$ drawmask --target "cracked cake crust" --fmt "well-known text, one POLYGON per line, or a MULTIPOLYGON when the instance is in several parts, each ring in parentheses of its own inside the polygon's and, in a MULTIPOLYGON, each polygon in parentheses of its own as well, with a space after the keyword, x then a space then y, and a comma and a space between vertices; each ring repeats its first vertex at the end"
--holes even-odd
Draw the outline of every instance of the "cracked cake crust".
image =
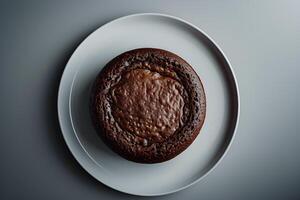
POLYGON ((98 134, 107 145, 112 148, 115 152, 129 160, 142 163, 156 163, 165 161, 175 157, 187 148, 196 138, 204 122, 206 111, 206 99, 202 83, 194 70, 188 63, 178 56, 165 50, 149 48, 130 50, 118 56, 109 62, 99 74, 96 79, 93 86, 90 98, 90 111, 92 119, 98 134))

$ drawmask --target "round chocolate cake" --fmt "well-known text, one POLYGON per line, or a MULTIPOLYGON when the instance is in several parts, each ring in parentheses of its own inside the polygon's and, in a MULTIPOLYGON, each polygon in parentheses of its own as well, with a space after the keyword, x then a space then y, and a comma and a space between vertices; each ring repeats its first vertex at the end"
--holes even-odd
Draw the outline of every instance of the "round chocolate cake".
POLYGON ((117 153, 129 160, 142 163, 154 163, 166 161, 176 156, 186 149, 195 139, 199 132, 204 122, 206 110, 206 101, 203 86, 199 78, 193 69, 188 63, 178 56, 165 50, 149 48, 130 50, 118 56, 109 62, 99 74, 95 80, 91 94, 90 109, 92 119, 98 133, 105 143, 117 153))

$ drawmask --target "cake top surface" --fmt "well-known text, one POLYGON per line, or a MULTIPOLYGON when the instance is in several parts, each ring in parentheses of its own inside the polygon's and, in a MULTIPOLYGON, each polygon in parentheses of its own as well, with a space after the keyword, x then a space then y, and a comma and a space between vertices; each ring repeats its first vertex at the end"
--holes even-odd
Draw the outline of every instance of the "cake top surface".
POLYGON ((146 145, 148 141, 155 142, 160 142, 164 140, 174 133, 182 124, 182 120, 184 100, 180 93, 180 91, 184 89, 182 85, 177 81, 167 76, 164 76, 159 73, 151 71, 147 69, 135 69, 126 73, 115 87, 111 91, 113 102, 113 106, 112 113, 121 128, 143 138, 146 145))

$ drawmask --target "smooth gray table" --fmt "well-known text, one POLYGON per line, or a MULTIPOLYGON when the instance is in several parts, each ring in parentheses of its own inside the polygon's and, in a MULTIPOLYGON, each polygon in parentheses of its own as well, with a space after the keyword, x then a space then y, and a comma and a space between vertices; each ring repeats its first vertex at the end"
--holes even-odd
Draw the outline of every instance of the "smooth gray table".
POLYGON ((58 86, 66 62, 79 43, 91 32, 106 22, 121 16, 141 12, 157 12, 171 14, 190 21, 204 30, 217 42, 231 61, 239 83, 241 98, 241 118, 235 139, 228 153, 217 168, 202 181, 192 187, 181 192, 152 199, 300 199, 300 88, 300 11, 300 1, 206 1, 154 0, 150 1, 132 0, 106 1, 102 0, 72 1, 2 1, 0 3, 0 42, 1 67, 0 80, 0 89, 1 93, 0 114, 1 119, 0 130, 1 135, 0 144, 0 199, 86 199, 150 199, 120 193, 106 187, 87 174, 72 157, 63 140, 58 123, 56 105, 58 86))

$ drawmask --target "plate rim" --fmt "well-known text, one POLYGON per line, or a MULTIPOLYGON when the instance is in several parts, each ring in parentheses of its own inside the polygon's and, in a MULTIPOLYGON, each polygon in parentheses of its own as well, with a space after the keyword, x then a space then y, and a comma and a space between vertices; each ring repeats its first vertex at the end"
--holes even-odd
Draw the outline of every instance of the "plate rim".
MULTIPOLYGON (((100 26, 93 31, 86 37, 77 46, 72 54, 68 60, 61 76, 58 90, 57 105, 58 119, 61 132, 63 136, 65 142, 69 150, 75 159, 85 171, 98 181, 104 185, 117 191, 132 195, 141 196, 160 196, 170 194, 181 191, 199 182, 207 176, 217 167, 227 154, 231 146, 236 135, 237 129, 239 124, 240 112, 240 98, 238 82, 235 74, 231 64, 229 60, 225 54, 216 42, 204 31, 195 25, 181 18, 172 15, 152 12, 148 12, 144 13, 139 13, 127 15, 120 17, 118 17, 100 26), (134 17, 138 17, 140 16, 156 16, 168 18, 185 24, 191 27, 201 33, 216 49, 220 54, 223 58, 227 65, 233 81, 232 87, 235 93, 236 105, 233 107, 236 107, 236 115, 233 126, 232 135, 224 151, 220 157, 210 169, 201 176, 195 180, 184 186, 171 190, 165 192, 145 194, 137 193, 132 192, 123 190, 115 185, 108 184, 100 180, 83 165, 82 161, 78 160, 80 156, 75 154, 71 146, 71 142, 67 138, 63 130, 62 116, 61 112, 62 108, 61 102, 64 94, 62 90, 63 85, 63 81, 66 76, 67 72, 66 72, 71 60, 76 53, 80 46, 98 30, 107 26, 115 22, 134 17)), ((74 134, 79 145, 81 146, 80 142, 75 134, 74 134)), ((66 95, 70 97, 70 93, 66 95)), ((89 157, 89 154, 86 155, 89 157)))

